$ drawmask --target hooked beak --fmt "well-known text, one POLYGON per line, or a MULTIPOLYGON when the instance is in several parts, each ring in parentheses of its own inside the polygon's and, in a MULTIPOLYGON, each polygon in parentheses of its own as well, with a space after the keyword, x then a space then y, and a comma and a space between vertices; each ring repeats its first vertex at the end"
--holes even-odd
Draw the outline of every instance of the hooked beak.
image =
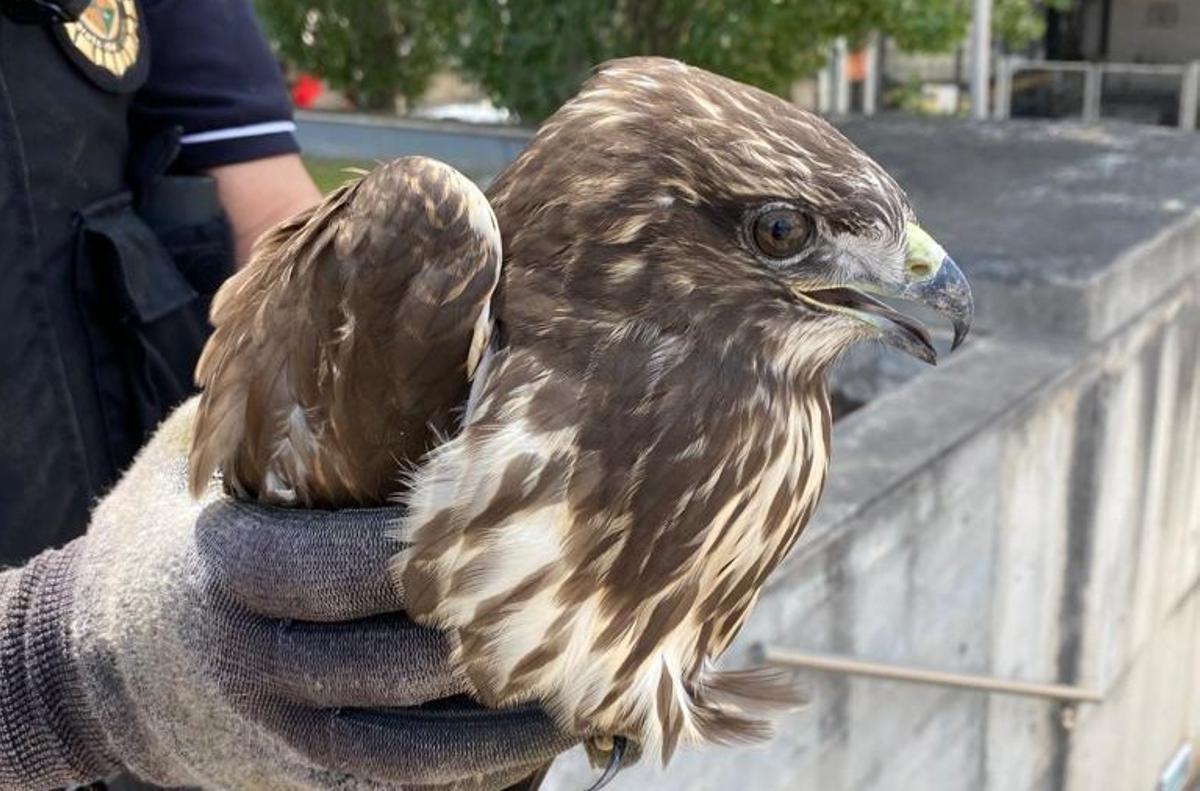
POLYGON ((849 315, 874 327, 885 342, 931 364, 936 364, 937 354, 928 330, 921 322, 896 310, 874 298, 870 294, 916 302, 930 308, 947 317, 954 327, 953 351, 961 344, 968 333, 973 319, 973 299, 968 281, 956 264, 930 235, 913 222, 907 227, 908 249, 903 276, 896 282, 881 279, 842 287, 810 291, 803 298, 825 309, 849 315))

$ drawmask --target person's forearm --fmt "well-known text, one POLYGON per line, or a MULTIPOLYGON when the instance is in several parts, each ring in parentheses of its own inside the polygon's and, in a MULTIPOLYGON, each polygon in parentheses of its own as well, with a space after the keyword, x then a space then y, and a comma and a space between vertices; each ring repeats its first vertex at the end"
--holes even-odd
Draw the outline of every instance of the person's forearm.
POLYGON ((66 620, 73 588, 73 559, 78 547, 70 544, 65 550, 44 553, 21 568, 0 572, 0 789, 32 789, 71 786, 91 782, 114 772, 119 767, 108 753, 103 733, 91 713, 73 658, 69 655, 66 620))
POLYGON ((311 206, 320 200, 320 193, 299 156, 294 153, 213 168, 208 173, 216 179, 219 197, 233 228, 236 253, 236 262, 238 269, 247 262, 254 243, 262 233, 298 212, 311 206))

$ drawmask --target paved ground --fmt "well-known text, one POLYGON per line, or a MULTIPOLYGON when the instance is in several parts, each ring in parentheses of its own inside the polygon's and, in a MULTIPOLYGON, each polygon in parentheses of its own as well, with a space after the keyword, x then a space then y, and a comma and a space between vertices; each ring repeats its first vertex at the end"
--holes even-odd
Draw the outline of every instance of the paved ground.
POLYGON ((983 124, 890 116, 876 119, 849 119, 840 125, 843 131, 888 169, 910 194, 924 225, 976 276, 1007 280, 1085 280, 1111 263, 1114 256, 1179 219, 1186 210, 1200 205, 1200 184, 1195 179, 1195 167, 1200 158, 1200 135, 1134 124, 1086 125, 1022 121, 983 124))

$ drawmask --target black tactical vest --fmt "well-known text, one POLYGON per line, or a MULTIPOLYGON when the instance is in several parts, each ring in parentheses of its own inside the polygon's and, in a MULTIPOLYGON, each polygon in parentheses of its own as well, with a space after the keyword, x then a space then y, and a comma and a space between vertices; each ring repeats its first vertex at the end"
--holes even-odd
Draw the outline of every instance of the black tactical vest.
MULTIPOLYGON (((0 564, 14 564, 83 533, 94 501, 107 491, 160 420, 193 391, 192 371, 208 331, 207 312, 211 295, 231 270, 232 248, 228 224, 218 208, 182 223, 172 220, 173 201, 159 199, 174 180, 161 178, 172 152, 171 137, 132 151, 128 115, 132 94, 145 79, 151 46, 134 0, 92 0, 88 27, 21 23, 0 15, 0 564)), ((207 187, 213 208, 217 205, 210 181, 189 180, 207 187)))

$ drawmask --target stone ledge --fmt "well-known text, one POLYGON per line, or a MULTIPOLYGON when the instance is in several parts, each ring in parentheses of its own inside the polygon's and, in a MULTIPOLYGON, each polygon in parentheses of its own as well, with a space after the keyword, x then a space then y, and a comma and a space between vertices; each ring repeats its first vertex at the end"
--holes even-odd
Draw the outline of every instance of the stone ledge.
POLYGON ((1069 123, 1013 122, 996 124, 895 117, 847 120, 841 129, 876 158, 907 188, 922 222, 945 245, 971 279, 978 301, 978 325, 986 331, 1095 340, 1108 335, 1153 304, 1188 272, 1200 269, 1200 136, 1144 126, 1114 124, 1092 127, 1069 123))

